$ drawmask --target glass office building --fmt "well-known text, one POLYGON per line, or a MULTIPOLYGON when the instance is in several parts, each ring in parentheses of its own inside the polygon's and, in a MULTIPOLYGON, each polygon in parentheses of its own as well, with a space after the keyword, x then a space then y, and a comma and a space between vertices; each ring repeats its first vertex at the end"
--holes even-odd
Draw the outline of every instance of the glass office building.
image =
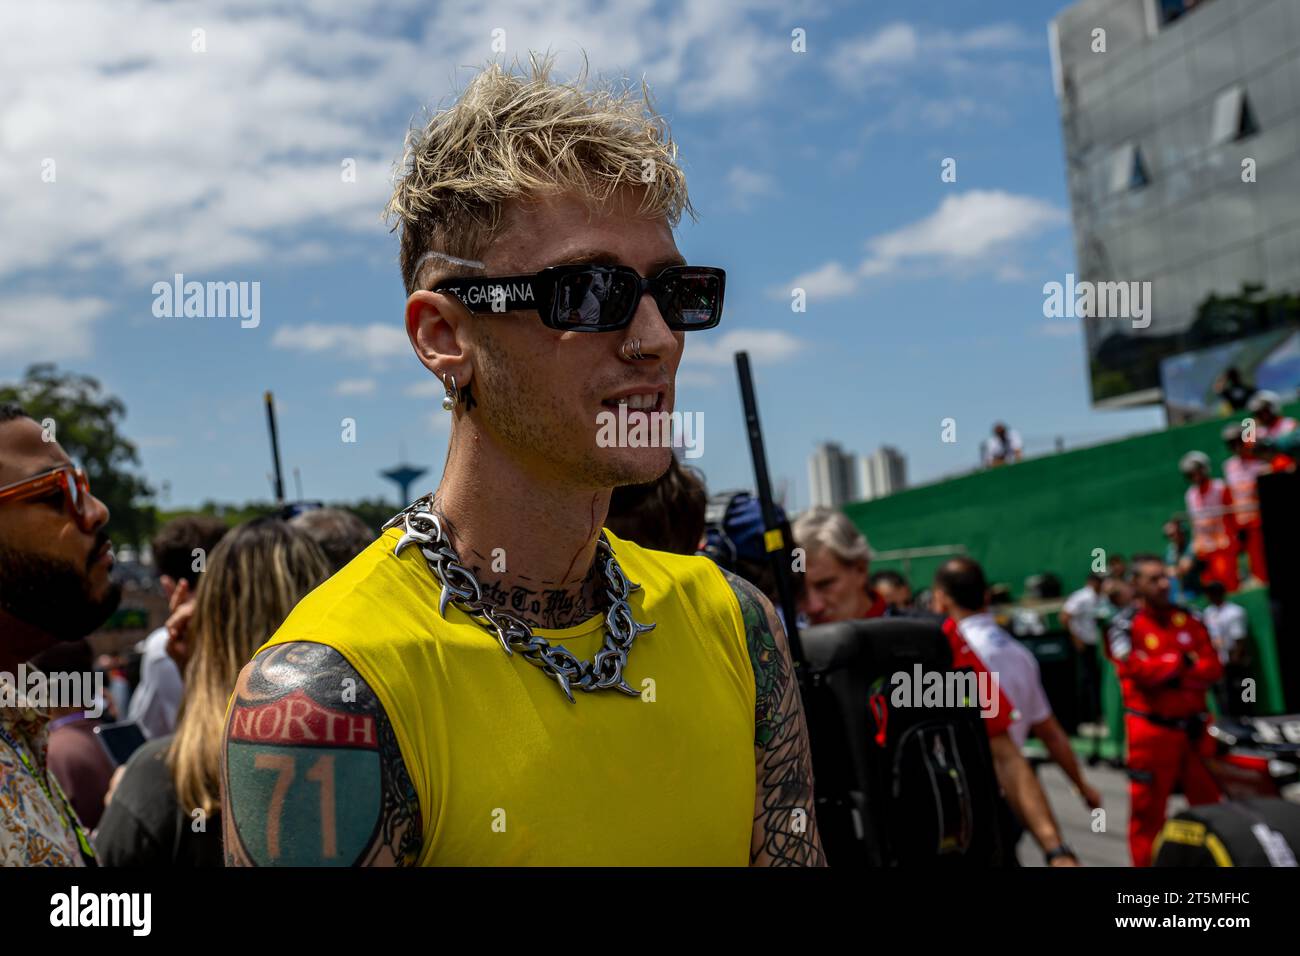
POLYGON ((1300 321, 1300 105, 1300 0, 1083 0, 1060 13, 1050 27, 1054 77, 1061 112, 1077 254, 1076 280, 1096 282, 1151 282, 1150 326, 1139 328, 1131 317, 1084 317, 1093 403, 1103 407, 1161 402, 1161 363, 1171 356, 1204 351, 1251 336, 1282 330, 1300 321))

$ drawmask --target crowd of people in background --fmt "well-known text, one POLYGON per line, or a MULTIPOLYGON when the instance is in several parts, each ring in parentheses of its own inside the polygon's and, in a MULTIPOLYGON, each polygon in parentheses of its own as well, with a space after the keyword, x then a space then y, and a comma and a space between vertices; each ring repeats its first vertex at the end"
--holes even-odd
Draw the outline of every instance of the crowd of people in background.
MULTIPOLYGON (((139 682, 125 690, 125 701, 108 699, 105 714, 92 719, 79 708, 53 709, 47 744, 47 766, 86 827, 100 864, 111 866, 166 865, 222 866, 219 781, 220 742, 227 704, 240 668, 277 628, 303 596, 350 561, 374 539, 374 533, 354 515, 341 509, 313 508, 288 519, 256 518, 232 529, 217 517, 185 516, 166 523, 152 540, 151 549, 160 587, 169 600, 170 618, 131 651, 139 682), (148 740, 118 767, 94 738, 94 727, 133 722, 148 740)), ((89 672, 94 664, 88 641, 58 643, 32 660, 46 673, 89 672)))
MULTIPOLYGON (((169 608, 168 621, 141 641, 131 654, 137 679, 96 719, 75 708, 50 713, 48 726, 20 727, 30 751, 41 755, 57 783, 23 825, 47 833, 45 854, 70 863, 77 852, 106 864, 221 865, 220 745, 226 708, 241 668, 282 623, 299 600, 362 551, 378 533, 344 510, 313 508, 292 516, 259 518, 231 529, 220 519, 189 515, 167 523, 152 540, 153 567, 169 608), (120 720, 136 723, 148 740, 117 768, 94 738, 95 726, 120 720)), ((1278 455, 1264 459, 1235 425, 1223 434, 1231 454, 1221 480, 1212 476, 1208 457, 1196 451, 1183 458, 1190 528, 1178 517, 1166 523, 1164 557, 1109 555, 1106 573, 1094 573, 1064 600, 1059 619, 1077 655, 1082 715, 1094 727, 1091 764, 1098 760, 1102 658, 1111 660, 1124 685, 1131 762, 1150 764, 1152 782, 1133 791, 1133 860, 1144 864, 1169 791, 1181 779, 1190 796, 1210 798, 1203 775, 1177 765, 1188 738, 1184 725, 1200 719, 1197 688, 1216 686, 1220 708, 1232 713, 1249 664, 1247 615, 1227 598, 1238 586, 1237 563, 1243 555, 1255 580, 1267 581, 1254 483, 1258 476, 1295 463, 1278 455), (1184 651, 1176 666, 1156 667, 1148 651, 1173 633, 1199 635, 1200 622, 1180 606, 1204 596, 1205 645, 1212 661, 1184 651), (1145 678, 1158 671, 1162 682, 1157 690, 1145 678)), ((978 561, 953 556, 919 590, 897 569, 872 570, 868 539, 841 511, 815 508, 798 517, 790 530, 802 563, 790 577, 800 626, 895 616, 929 619, 948 637, 955 660, 999 674, 1007 713, 987 727, 1005 805, 1006 830, 1013 842, 1028 831, 1054 865, 1077 862, 1063 842, 1050 804, 1020 748, 1035 736, 1077 789, 1085 808, 1101 806, 1047 697, 1036 658, 990 612, 991 588, 978 561)), ((674 459, 668 473, 650 485, 621 488, 614 493, 606 525, 614 534, 663 551, 706 556, 760 588, 784 614, 760 501, 747 491, 708 494, 701 474, 674 459)), ((51 460, 45 463, 65 478, 49 492, 70 505, 91 552, 74 560, 88 568, 86 577, 37 577, 26 569, 42 567, 39 540, 31 538, 31 554, 5 555, 6 587, 20 583, 38 592, 18 610, 35 633, 91 632, 115 603, 107 591, 96 600, 92 585, 108 516, 71 465, 51 460)), ((26 659, 49 671, 87 671, 94 665, 85 639, 50 644, 26 659)), ((1265 392, 1249 399, 1264 438, 1296 428, 1265 392)), ((999 424, 990 443, 992 465, 1020 459, 1019 437, 999 424)), ((0 860, 10 863, 32 835, 0 834, 0 860)), ((0 781, 12 791, 34 770, 0 763, 0 781)), ((21 420, 21 412, 10 407, 0 421, 21 420)), ((32 472, 11 449, 7 459, 32 472)))
MULTIPOLYGON (((1104 661, 1119 678, 1130 783, 1130 848, 1134 865, 1148 865, 1171 793, 1178 787, 1192 803, 1217 800, 1220 792, 1203 765, 1206 691, 1212 690, 1220 713, 1240 715, 1252 708, 1241 689, 1250 672, 1248 617, 1242 607, 1229 600, 1221 561, 1211 562, 1204 548, 1206 525, 1195 525, 1199 540, 1179 517, 1164 525, 1165 554, 1107 554, 1105 572, 1094 572, 1060 604, 1059 621, 1075 652, 1080 730, 1091 743, 1088 764, 1099 764, 1105 730, 1101 694, 1104 661), (1208 603, 1199 615, 1187 605, 1202 599, 1208 603)), ((998 673, 1013 716, 1006 724, 986 727, 1002 760, 998 770, 1005 801, 1004 826, 1012 846, 1026 828, 1054 861, 1073 853, 1061 842, 1052 809, 1035 778, 1018 773, 1015 757, 1030 735, 1038 738, 1075 787, 1088 809, 1100 807, 1100 794, 1087 780, 1064 729, 1053 713, 1034 654, 1000 625, 990 604, 999 590, 989 585, 978 562, 964 555, 946 560, 919 593, 900 570, 870 568, 871 550, 863 533, 840 511, 816 508, 797 517, 791 532, 802 559, 801 573, 792 575, 801 626, 893 616, 929 618, 941 626, 951 642, 954 659, 998 673)), ((638 528, 663 525, 662 515, 693 511, 706 528, 695 548, 759 584, 775 603, 778 599, 763 541, 764 524, 757 500, 742 491, 707 498, 699 475, 684 472, 666 477, 673 492, 626 517, 611 512, 609 525, 633 536, 638 528)), ((1221 513, 1237 534, 1231 558, 1249 561, 1256 578, 1267 580, 1257 536, 1258 502, 1240 493, 1221 513)), ((1295 426, 1270 413, 1270 397, 1263 393, 1250 402, 1263 425, 1277 433, 1295 426)), ((1248 456, 1238 429, 1224 437, 1235 456, 1248 456)), ((1203 467, 1194 472, 1199 482, 1209 470, 1203 467)), ((1286 467, 1275 457, 1269 467, 1286 467)), ((682 554, 693 549, 681 541, 682 554)))
POLYGON ((1209 455, 1196 449, 1185 454, 1178 465, 1188 485, 1185 495, 1185 510, 1192 529, 1186 550, 1179 557, 1183 569, 1181 577, 1197 587, 1217 581, 1231 594, 1242 586, 1241 559, 1246 558, 1250 584, 1268 584, 1268 574, 1258 488, 1259 478, 1270 473, 1295 470, 1297 460, 1275 447, 1277 440, 1296 432, 1296 420, 1280 414, 1280 400, 1273 392, 1257 391, 1246 404, 1253 418, 1243 424, 1229 423, 1221 433, 1229 454, 1222 466, 1222 477, 1215 477, 1209 455))
POLYGON ((116 610, 122 587, 112 579, 107 509, 92 493, 85 475, 20 407, 0 405, 0 497, 13 506, 0 510, 0 622, 7 640, 0 642, 0 669, 9 681, 27 665, 54 680, 59 675, 111 671, 138 675, 133 686, 119 676, 98 700, 52 705, 30 698, 31 688, 15 684, 16 706, 0 706, 0 865, 223 865, 220 814, 220 760, 225 713, 240 670, 304 597, 368 546, 377 533, 347 511, 316 507, 291 516, 257 518, 232 528, 217 518, 185 515, 164 525, 152 539, 153 571, 168 602, 168 620, 119 660, 97 661, 87 638, 116 610), (136 728, 145 741, 118 766, 97 733, 125 725, 136 728))

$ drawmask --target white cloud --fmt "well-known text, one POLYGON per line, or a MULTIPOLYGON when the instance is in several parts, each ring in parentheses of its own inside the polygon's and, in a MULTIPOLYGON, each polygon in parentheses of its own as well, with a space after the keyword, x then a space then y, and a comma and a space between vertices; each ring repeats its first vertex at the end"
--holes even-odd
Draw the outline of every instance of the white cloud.
POLYGON ((341 396, 367 396, 375 393, 377 385, 376 380, 364 378, 360 379, 349 379, 341 380, 335 387, 335 394, 341 396))
POLYGON ((1040 49, 1044 42, 1042 38, 1028 33, 1015 24, 1004 23, 980 27, 960 33, 941 31, 927 37, 924 46, 927 52, 1010 51, 1016 50, 1040 49))
POLYGON ((845 296, 851 294, 857 287, 858 281, 856 276, 837 261, 831 261, 817 269, 797 275, 786 285, 772 287, 769 291, 770 298, 790 300, 793 288, 803 289, 809 302, 845 296))
POLYGON ((1064 211, 1041 199, 994 190, 975 190, 945 198, 936 211, 923 219, 868 241, 870 254, 859 269, 860 275, 871 276, 891 272, 908 259, 929 259, 948 264, 968 263, 983 259, 1006 246, 1067 222, 1068 218, 1064 211))
POLYGON ((731 329, 718 336, 711 336, 706 339, 692 340, 686 349, 683 361, 692 365, 729 366, 734 365, 734 352, 747 351, 755 363, 771 364, 789 359, 801 353, 807 346, 805 342, 782 330, 750 329, 731 329))
POLYGON ((703 370, 686 368, 679 368, 676 377, 676 384, 679 388, 684 386, 705 387, 712 387, 720 383, 717 375, 703 370))
POLYGON ((868 81, 880 77, 892 67, 914 61, 920 49, 920 40, 915 28, 905 23, 895 23, 884 26, 871 35, 846 41, 833 50, 828 66, 844 83, 868 81))
POLYGON ((90 297, 64 298, 56 295, 34 294, 0 298, 0 355, 8 360, 30 358, 51 361, 89 358, 93 352, 93 327, 109 310, 109 304, 100 298, 90 297))
POLYGON ((940 96, 922 95, 912 90, 891 91, 887 102, 870 111, 868 120, 862 125, 857 145, 843 152, 843 163, 848 169, 857 166, 867 153, 867 142, 870 138, 884 134, 899 134, 912 135, 919 129, 948 130, 977 121, 988 123, 1005 122, 1010 114, 1005 102, 995 97, 974 97, 956 93, 940 96))
POLYGON ((764 22, 780 14, 778 4, 628 1, 614 6, 594 0, 554 0, 550 2, 455 0, 433 6, 416 0, 314 0, 297 4, 218 0, 202 5, 125 0, 66 0, 57 4, 0 5, 8 84, 0 101, 0 148, 7 174, 0 181, 5 228, 0 234, 0 279, 35 270, 111 268, 133 281, 341 256, 350 237, 383 236, 379 214, 390 188, 391 169, 412 113, 420 104, 437 104, 470 77, 460 66, 525 56, 528 50, 555 50, 560 75, 573 75, 586 51, 595 75, 645 77, 658 92, 664 112, 722 109, 753 101, 795 64, 785 35, 764 22), (504 29, 505 53, 492 50, 493 30, 504 29), (343 161, 355 160, 355 182, 343 181, 343 161), (204 30, 204 52, 193 50, 195 29, 204 30))
MULTIPOLYGON (((392 155, 399 144, 391 111, 416 89, 420 56, 415 42, 375 35, 323 12, 320 21, 277 7, 248 17, 246 4, 219 1, 198 12, 193 6, 124 0, 110 5, 72 1, 0 9, 0 33, 6 37, 6 66, 20 81, 0 100, 0 149, 7 153, 9 173, 0 183, 0 198, 9 226, 0 237, 0 276, 49 267, 74 256, 79 269, 101 266, 124 268, 133 279, 182 272, 195 273, 293 255, 295 245, 282 231, 324 226, 345 232, 377 233, 392 155), (346 157, 356 161, 356 182, 343 182, 341 164, 346 157), (204 52, 193 50, 195 29, 204 29, 204 52)), ((362 3, 372 14, 378 3, 362 3)))
POLYGON ((343 358, 364 358, 374 360, 384 359, 408 353, 411 347, 404 330, 396 326, 374 323, 363 326, 354 326, 308 323, 301 325, 278 328, 270 344, 276 348, 309 353, 333 352, 343 358))
POLYGON ((1016 245, 1069 221, 1066 212, 1039 198, 993 190, 976 190, 946 197, 934 212, 915 222, 867 241, 868 256, 851 272, 835 260, 796 277, 787 284, 769 289, 771 297, 788 297, 790 287, 805 287, 810 300, 817 296, 828 298, 852 294, 864 279, 894 274, 908 268, 930 275, 937 269, 965 269, 988 266, 1001 281, 1016 281, 1027 275, 1019 262, 996 261, 1016 245))
POLYGON ((904 22, 896 22, 883 26, 870 34, 845 40, 834 47, 826 63, 827 69, 844 85, 859 88, 899 82, 903 71, 952 64, 966 65, 978 54, 1020 51, 1042 47, 1042 42, 1013 24, 996 24, 961 32, 925 30, 904 22))

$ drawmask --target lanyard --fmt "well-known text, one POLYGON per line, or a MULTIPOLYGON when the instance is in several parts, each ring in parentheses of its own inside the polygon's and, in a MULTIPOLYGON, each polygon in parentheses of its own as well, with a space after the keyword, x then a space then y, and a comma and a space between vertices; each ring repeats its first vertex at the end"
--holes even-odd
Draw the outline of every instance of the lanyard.
POLYGON ((66 798, 55 781, 55 787, 59 792, 60 799, 56 800, 48 786, 43 775, 38 772, 24 750, 2 725, 0 727, 0 737, 15 753, 29 774, 34 778, 51 805, 57 809, 64 824, 75 833, 82 854, 88 863, 95 861, 95 854, 89 840, 79 822, 74 811, 68 806, 66 798))
POLYGON ((71 723, 88 719, 84 713, 79 712, 66 715, 56 718, 49 723, 49 730, 51 733, 56 729, 71 723))

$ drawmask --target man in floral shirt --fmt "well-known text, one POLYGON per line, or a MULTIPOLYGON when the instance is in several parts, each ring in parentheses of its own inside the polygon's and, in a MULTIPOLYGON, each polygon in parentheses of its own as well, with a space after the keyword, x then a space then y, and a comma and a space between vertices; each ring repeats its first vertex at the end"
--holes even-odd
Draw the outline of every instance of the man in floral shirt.
POLYGON ((117 606, 121 590, 109 577, 114 555, 104 529, 109 510, 90 493, 85 474, 73 464, 48 431, 13 404, 0 404, 0 864, 11 866, 77 866, 93 860, 93 851, 69 802, 46 767, 49 714, 27 697, 31 678, 21 679, 19 665, 55 643, 83 638, 101 624, 117 606))

